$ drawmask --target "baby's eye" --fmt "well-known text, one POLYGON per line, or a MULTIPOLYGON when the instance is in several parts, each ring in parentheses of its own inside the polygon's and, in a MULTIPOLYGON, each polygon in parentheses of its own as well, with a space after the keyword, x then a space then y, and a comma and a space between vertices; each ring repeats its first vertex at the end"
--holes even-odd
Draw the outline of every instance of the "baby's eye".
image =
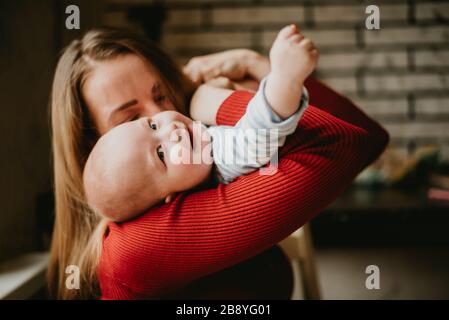
POLYGON ((161 146, 160 145, 157 149, 157 153, 159 158, 160 158, 161 161, 164 161, 164 153, 161 146))
POLYGON ((148 122, 151 129, 156 130, 157 130, 157 128, 156 124, 153 123, 149 121, 150 122, 148 122))

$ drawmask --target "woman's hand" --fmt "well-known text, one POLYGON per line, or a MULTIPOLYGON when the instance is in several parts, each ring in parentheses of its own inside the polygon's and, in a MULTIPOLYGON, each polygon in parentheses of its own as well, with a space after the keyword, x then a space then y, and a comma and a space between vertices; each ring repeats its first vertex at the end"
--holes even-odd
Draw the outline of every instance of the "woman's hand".
POLYGON ((239 82, 248 78, 259 82, 262 78, 268 74, 270 70, 270 66, 268 58, 261 55, 254 51, 247 49, 234 49, 207 55, 195 57, 191 59, 183 69, 186 75, 197 85, 204 83, 219 77, 225 77, 235 82, 239 82))
POLYGON ((246 49, 235 49, 208 55, 196 57, 192 58, 184 68, 185 73, 195 84, 197 88, 190 102, 189 114, 193 119, 201 121, 205 124, 214 125, 216 120, 216 115, 220 106, 223 102, 232 92, 232 90, 249 90, 256 91, 258 87, 260 80, 268 74, 270 70, 269 60, 256 52, 246 49))

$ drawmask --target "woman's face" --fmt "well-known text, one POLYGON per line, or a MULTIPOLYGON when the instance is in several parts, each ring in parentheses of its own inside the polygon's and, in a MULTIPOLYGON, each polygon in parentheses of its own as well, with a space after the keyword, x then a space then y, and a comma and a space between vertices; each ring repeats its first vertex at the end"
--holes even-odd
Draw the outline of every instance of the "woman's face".
POLYGON ((82 89, 83 97, 86 103, 91 117, 100 135, 102 135, 112 128, 122 123, 142 117, 150 117, 162 111, 171 110, 175 110, 174 106, 168 97, 159 79, 156 74, 148 64, 141 58, 134 54, 125 54, 112 59, 100 62, 94 62, 93 70, 89 73, 82 89))

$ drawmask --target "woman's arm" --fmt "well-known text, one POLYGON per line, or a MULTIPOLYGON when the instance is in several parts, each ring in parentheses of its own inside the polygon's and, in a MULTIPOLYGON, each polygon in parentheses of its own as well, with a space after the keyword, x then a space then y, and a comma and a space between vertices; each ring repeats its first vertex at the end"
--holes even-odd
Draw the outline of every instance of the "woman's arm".
POLYGON ((310 105, 311 104, 347 122, 359 127, 366 129, 370 135, 370 137, 373 141, 373 145, 365 151, 370 153, 367 159, 367 164, 373 162, 382 152, 389 141, 389 136, 386 130, 377 122, 368 116, 350 100, 335 91, 331 88, 320 81, 313 77, 308 77, 305 82, 305 85, 309 92, 310 105))
MULTIPOLYGON (((154 208, 134 221, 118 224, 110 223, 109 233, 104 240, 99 272, 100 284, 104 298, 136 298, 161 296, 194 280, 236 264, 265 250, 283 239, 311 219, 328 205, 344 190, 367 163, 370 154, 383 148, 375 138, 375 134, 338 118, 310 105, 299 124, 297 131, 287 139, 286 145, 281 149, 277 174, 269 176, 261 175, 257 172, 238 178, 229 185, 221 185, 217 188, 194 193, 182 193, 171 203, 154 208)), ((252 97, 253 93, 237 91, 225 100, 217 115, 217 124, 234 125, 245 111, 247 103, 252 97)))
POLYGON ((190 103, 190 116, 194 119, 208 125, 216 125, 216 114, 223 101, 232 93, 234 89, 256 91, 259 83, 270 71, 270 64, 268 58, 254 51, 246 49, 236 49, 192 58, 184 68, 184 72, 197 84, 202 83, 195 92, 190 103))
POLYGON ((190 104, 190 116, 194 119, 208 125, 216 125, 216 116, 219 108, 225 99, 235 90, 245 90, 256 91, 260 81, 270 72, 270 64, 268 58, 253 51, 245 49, 237 49, 209 55, 192 58, 183 70, 196 83, 207 82, 200 85, 192 97, 190 104))
POLYGON ((249 55, 248 59, 247 60, 247 75, 251 78, 259 82, 266 76, 267 76, 271 69, 270 64, 269 58, 265 56, 253 51, 253 54, 249 55))
POLYGON ((254 91, 257 90, 257 84, 269 73, 270 69, 269 59, 253 50, 245 49, 233 49, 202 56, 193 57, 183 69, 184 73, 195 83, 198 85, 202 83, 208 82, 219 77, 223 77, 228 78, 237 84, 238 89, 243 87, 254 91))
POLYGON ((216 125, 216 116, 219 108, 222 104, 234 91, 229 89, 221 88, 206 84, 202 84, 197 89, 192 97, 190 104, 190 116, 195 120, 200 121, 204 124, 209 125, 216 125))

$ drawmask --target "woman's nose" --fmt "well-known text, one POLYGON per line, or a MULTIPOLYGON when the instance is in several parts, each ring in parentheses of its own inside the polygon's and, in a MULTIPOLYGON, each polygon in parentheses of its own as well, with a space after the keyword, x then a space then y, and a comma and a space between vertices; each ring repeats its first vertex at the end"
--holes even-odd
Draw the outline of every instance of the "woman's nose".
POLYGON ((166 111, 163 107, 153 103, 148 103, 144 105, 144 110, 143 114, 148 115, 146 116, 152 117, 157 114, 161 112, 166 111))

